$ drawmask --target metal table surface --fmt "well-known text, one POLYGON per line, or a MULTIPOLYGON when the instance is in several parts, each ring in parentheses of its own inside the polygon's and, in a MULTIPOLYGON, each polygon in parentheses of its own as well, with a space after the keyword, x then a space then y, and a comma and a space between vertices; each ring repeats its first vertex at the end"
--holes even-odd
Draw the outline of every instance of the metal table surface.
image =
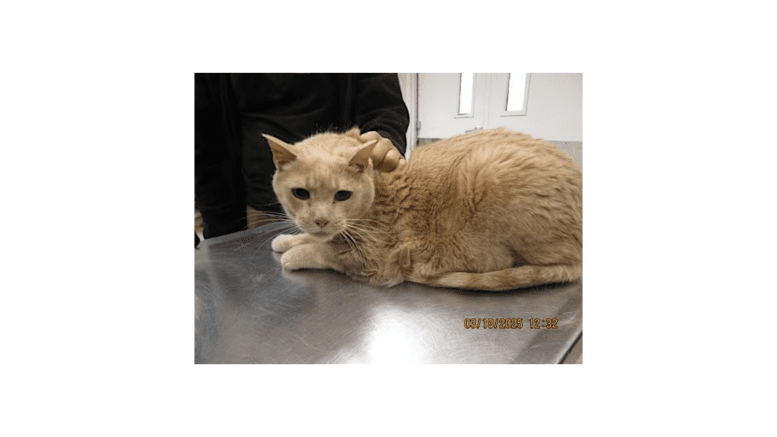
POLYGON ((392 288, 379 288, 351 280, 337 272, 308 270, 293 272, 282 271, 278 255, 269 248, 272 238, 283 230, 284 225, 273 224, 258 228, 202 241, 195 251, 195 363, 558 363, 574 361, 581 352, 582 328, 582 283, 542 286, 506 292, 489 292, 434 288, 412 283, 404 283, 392 288), (485 319, 522 319, 522 326, 516 321, 489 329, 485 319), (555 326, 545 326, 550 318, 558 319, 555 326), (534 328, 533 318, 541 319, 540 328, 534 328), (470 318, 474 328, 465 327, 465 320, 470 318))

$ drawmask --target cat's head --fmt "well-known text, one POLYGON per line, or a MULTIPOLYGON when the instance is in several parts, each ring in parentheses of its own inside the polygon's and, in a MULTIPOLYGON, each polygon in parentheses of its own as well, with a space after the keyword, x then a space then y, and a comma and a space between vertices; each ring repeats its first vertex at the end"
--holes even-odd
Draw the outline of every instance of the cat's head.
POLYGON ((277 196, 286 212, 304 232, 325 241, 344 231, 349 220, 358 219, 368 211, 374 199, 375 192, 373 167, 370 155, 377 142, 373 141, 362 144, 359 138, 359 130, 355 128, 344 134, 327 133, 316 135, 291 146, 271 136, 265 135, 270 145, 277 170, 273 180, 273 187, 277 196))

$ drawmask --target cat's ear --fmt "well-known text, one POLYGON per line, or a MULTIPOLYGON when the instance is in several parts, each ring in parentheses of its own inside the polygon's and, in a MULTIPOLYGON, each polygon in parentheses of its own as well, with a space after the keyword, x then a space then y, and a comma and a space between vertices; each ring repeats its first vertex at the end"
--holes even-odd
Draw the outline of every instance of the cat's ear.
POLYGON ((276 168, 279 169, 297 159, 297 155, 292 150, 292 146, 276 138, 269 135, 263 135, 267 140, 272 151, 276 168))
POLYGON ((374 148, 377 144, 377 140, 372 140, 358 147, 357 151, 352 157, 349 161, 348 165, 356 168, 358 172, 363 172, 368 168, 369 164, 369 159, 372 152, 374 148))

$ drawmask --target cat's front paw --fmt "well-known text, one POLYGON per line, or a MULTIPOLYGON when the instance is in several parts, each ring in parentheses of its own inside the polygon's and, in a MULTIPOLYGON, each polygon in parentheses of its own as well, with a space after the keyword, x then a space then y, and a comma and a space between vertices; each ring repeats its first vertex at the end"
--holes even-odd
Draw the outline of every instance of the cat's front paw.
POLYGON ((275 237, 271 244, 272 248, 275 252, 279 252, 283 253, 294 247, 294 243, 296 239, 294 235, 287 235, 283 234, 275 237))
POLYGON ((312 268, 314 267, 311 262, 311 257, 310 248, 304 245, 297 246, 285 252, 280 259, 283 269, 292 271, 307 268, 312 268))

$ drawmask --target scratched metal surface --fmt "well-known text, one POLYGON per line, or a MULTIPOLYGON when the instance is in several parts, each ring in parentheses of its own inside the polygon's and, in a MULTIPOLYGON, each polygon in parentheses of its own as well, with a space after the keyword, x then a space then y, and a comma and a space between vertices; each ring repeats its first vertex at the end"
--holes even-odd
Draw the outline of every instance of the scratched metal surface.
POLYGON ((275 224, 203 241, 195 251, 195 363, 561 363, 582 333, 582 283, 536 287, 508 292, 484 292, 434 288, 408 282, 391 288, 378 288, 353 281, 338 273, 327 271, 283 272, 280 266, 279 255, 272 252, 270 242, 282 227, 275 224), (522 329, 484 329, 466 329, 465 318, 523 318, 522 329), (557 318, 557 329, 530 329, 529 318, 557 318))

